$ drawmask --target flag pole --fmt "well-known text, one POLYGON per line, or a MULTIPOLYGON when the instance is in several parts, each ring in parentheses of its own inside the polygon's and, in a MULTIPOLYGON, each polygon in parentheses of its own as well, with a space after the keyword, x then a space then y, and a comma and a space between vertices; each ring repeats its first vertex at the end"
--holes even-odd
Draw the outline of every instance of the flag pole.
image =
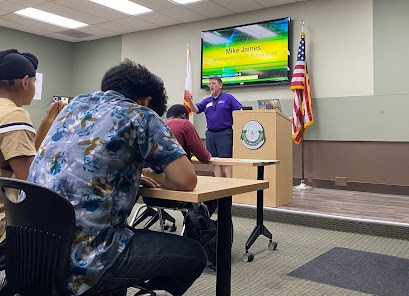
MULTIPOLYGON (((301 116, 301 163, 301 168, 302 172, 301 181, 299 185, 295 186, 293 186, 293 190, 296 191, 308 191, 314 189, 310 186, 305 184, 304 165, 304 136, 305 132, 304 123, 304 116, 301 116)), ((304 32, 304 20, 300 21, 301 25, 302 35, 304 32)))
POLYGON ((293 190, 296 191, 306 191, 313 190, 313 187, 309 186, 310 185, 305 184, 304 165, 304 130, 305 132, 304 125, 304 121, 302 117, 301 127, 302 126, 301 130, 302 134, 301 139, 301 162, 302 176, 301 181, 299 185, 293 186, 293 190))

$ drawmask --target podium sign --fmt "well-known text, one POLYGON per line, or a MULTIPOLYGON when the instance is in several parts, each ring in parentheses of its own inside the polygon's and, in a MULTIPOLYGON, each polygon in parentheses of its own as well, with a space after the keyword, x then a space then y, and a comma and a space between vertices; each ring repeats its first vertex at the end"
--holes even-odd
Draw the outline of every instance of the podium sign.
POLYGON ((246 122, 242 129, 240 139, 242 144, 247 148, 253 150, 260 148, 263 145, 265 141, 265 132, 263 127, 258 121, 254 120, 249 120, 251 121, 246 122))

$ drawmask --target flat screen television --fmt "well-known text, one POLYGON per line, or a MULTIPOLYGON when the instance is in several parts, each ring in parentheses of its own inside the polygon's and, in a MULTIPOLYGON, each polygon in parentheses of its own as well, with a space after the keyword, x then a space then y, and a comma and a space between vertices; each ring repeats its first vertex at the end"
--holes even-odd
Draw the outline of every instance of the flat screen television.
POLYGON ((221 78, 224 85, 229 87, 240 86, 289 83, 290 79, 290 64, 289 37, 290 17, 232 27, 210 30, 201 32, 201 88, 208 88, 208 78, 212 76, 217 76, 221 78))

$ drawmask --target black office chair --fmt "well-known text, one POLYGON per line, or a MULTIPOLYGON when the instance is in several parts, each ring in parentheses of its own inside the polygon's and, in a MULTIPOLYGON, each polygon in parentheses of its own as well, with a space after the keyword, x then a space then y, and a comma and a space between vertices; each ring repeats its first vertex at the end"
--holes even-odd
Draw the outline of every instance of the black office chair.
MULTIPOLYGON (((182 202, 171 200, 159 199, 147 197, 142 197, 144 204, 140 206, 135 212, 130 221, 129 226, 135 227, 148 218, 148 221, 144 224, 143 228, 148 229, 155 223, 159 220, 161 232, 168 230, 171 232, 175 232, 177 229, 174 218, 165 210, 168 209, 177 210, 181 211, 184 217, 191 205, 190 203, 182 202), (172 223, 170 224, 166 224, 166 220, 172 223), (145 209, 140 215, 140 213, 143 208, 145 209)), ((183 235, 183 229, 182 232, 183 235)))
MULTIPOLYGON (((7 222, 6 229, 6 284, 0 291, 0 295, 43 296, 54 296, 67 295, 68 260, 71 248, 75 226, 75 212, 70 202, 57 193, 45 187, 29 182, 6 178, 0 178, 0 196, 4 202, 7 222), (9 189, 16 189, 20 192, 18 201, 13 200, 9 189)), ((109 291, 97 292, 88 295, 106 295, 112 292, 135 285, 131 285, 109 291)), ((148 294, 152 291, 145 290, 148 294)), ((139 290, 143 288, 136 286, 139 290)))

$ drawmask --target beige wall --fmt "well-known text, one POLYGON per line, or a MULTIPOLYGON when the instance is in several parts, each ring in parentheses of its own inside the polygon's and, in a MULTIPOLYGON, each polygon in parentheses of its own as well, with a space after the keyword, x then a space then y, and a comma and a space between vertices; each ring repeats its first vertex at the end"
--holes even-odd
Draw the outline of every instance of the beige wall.
POLYGON ((121 58, 121 35, 92 41, 75 43, 73 46, 72 73, 73 71, 72 84, 72 92, 75 96, 83 93, 94 92, 100 90, 101 81, 103 76, 108 69, 120 62, 121 58))
MULTIPOLYGON (((170 97, 170 104, 180 103, 183 94, 186 51, 186 44, 190 45, 192 51, 193 89, 194 98, 197 102, 207 95, 206 91, 200 89, 200 32, 205 30, 291 16, 292 20, 293 32, 291 48, 292 52, 296 52, 298 46, 300 30, 300 20, 305 19, 305 29, 307 36, 307 53, 312 82, 311 87, 314 97, 337 97, 369 95, 373 95, 373 13, 371 0, 312 0, 294 4, 275 7, 258 11, 208 20, 124 35, 122 42, 122 58, 127 57, 145 65, 159 76, 163 78, 170 97)), ((250 101, 262 98, 270 98, 291 99, 292 95, 287 85, 283 86, 253 87, 242 89, 235 88, 230 90, 240 101, 250 101)))
POLYGON ((43 83, 42 96, 41 100, 34 100, 31 105, 25 107, 29 112, 32 118, 35 127, 38 127, 49 105, 52 101, 53 96, 57 95, 70 96, 72 95, 71 89, 73 73, 72 71, 73 47, 71 43, 10 29, 0 27, 0 50, 15 48, 22 52, 27 51, 36 55, 39 59, 38 72, 43 73, 43 83))

